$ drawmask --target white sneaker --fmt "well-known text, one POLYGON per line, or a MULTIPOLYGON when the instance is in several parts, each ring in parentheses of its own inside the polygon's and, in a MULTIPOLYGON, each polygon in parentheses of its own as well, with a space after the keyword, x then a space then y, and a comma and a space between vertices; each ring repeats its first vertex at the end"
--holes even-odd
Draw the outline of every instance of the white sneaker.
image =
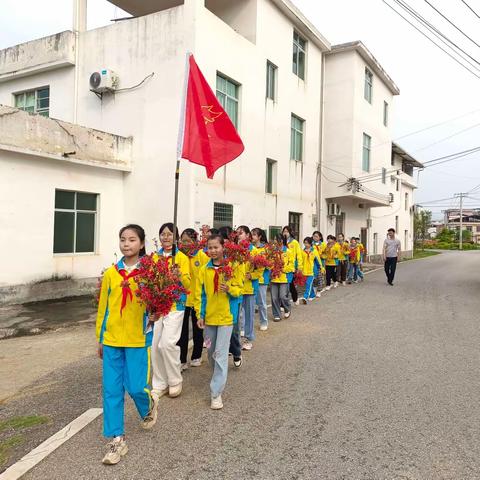
POLYGON ((308 299, 310 303, 311 302, 312 302, 316 299, 314 298, 310 298, 308 299))
POLYGON ((182 382, 177 385, 168 387, 170 388, 168 393, 170 398, 175 398, 179 396, 182 392, 182 382))
POLYGON ((279 317, 275 317, 274 320, 274 322, 280 322, 281 320, 281 318, 279 317))
POLYGON ((333 288, 337 288, 338 286, 338 282, 335 282, 333 286, 333 288))
POLYGON ((329 291, 331 288, 331 286, 328 286, 324 289, 327 291, 329 291))
POLYGON ((189 366, 188 363, 182 363, 181 366, 181 372, 182 372, 188 369, 189 366))
POLYGON ((317 298, 320 298, 321 296, 321 292, 317 292, 316 295, 317 298))
POLYGON ((212 397, 211 400, 211 409, 216 410, 222 409, 223 407, 223 403, 221 395, 217 396, 219 397, 212 397))
POLYGON ((346 286, 346 281, 343 281, 342 284, 344 286, 346 286))
POLYGON ((169 393, 169 389, 168 387, 162 390, 152 390, 151 393, 152 397, 154 396, 158 397, 156 398, 158 399, 169 393))
POLYGON ((297 299, 298 300, 293 303, 298 306, 299 304, 300 306, 300 301, 301 300, 297 299))
POLYGON ((284 314, 284 318, 289 318, 291 314, 291 312, 285 312, 284 314))
POLYGON ((202 359, 200 358, 196 359, 191 360, 190 365, 192 367, 200 367, 202 363, 202 359))
POLYGON ((242 350, 244 350, 248 351, 252 350, 253 346, 253 344, 249 341, 245 341, 242 345, 242 350))
POLYGON ((102 463, 108 465, 114 465, 120 462, 122 456, 126 455, 128 451, 128 447, 124 437, 115 437, 112 441, 107 444, 108 451, 103 458, 102 463))
POLYGON ((260 327, 260 331, 267 331, 268 329, 268 325, 261 325, 260 327))
POLYGON ((280 307, 280 311, 283 312, 284 312, 284 307, 280 307))
POLYGON ((158 414, 158 406, 159 400, 158 396, 155 395, 151 395, 151 409, 143 419, 142 424, 142 428, 146 430, 148 430, 152 428, 156 423, 158 414))
POLYGON ((302 304, 306 305, 307 303, 307 299, 303 298, 301 300, 302 304))

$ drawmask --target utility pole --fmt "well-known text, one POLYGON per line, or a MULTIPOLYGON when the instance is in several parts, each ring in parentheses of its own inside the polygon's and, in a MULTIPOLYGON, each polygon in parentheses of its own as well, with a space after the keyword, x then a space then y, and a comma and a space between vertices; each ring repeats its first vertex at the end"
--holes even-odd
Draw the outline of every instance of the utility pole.
POLYGON ((454 195, 456 197, 460 198, 460 222, 459 243, 459 250, 463 250, 463 198, 467 196, 467 194, 465 193, 459 193, 454 195))

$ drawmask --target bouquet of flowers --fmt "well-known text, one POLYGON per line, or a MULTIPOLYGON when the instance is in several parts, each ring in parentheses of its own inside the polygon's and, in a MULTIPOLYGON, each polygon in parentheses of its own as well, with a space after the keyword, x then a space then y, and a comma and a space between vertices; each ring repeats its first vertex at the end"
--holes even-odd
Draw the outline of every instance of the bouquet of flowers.
POLYGON ((107 269, 105 267, 101 272, 100 276, 98 277, 96 286, 92 296, 92 304, 94 308, 98 308, 99 304, 102 285, 103 278, 104 274, 107 269))
POLYGON ((159 317, 167 315, 171 310, 173 304, 181 299, 181 296, 190 293, 182 286, 180 275, 176 267, 169 265, 169 261, 167 257, 159 257, 158 260, 154 260, 154 253, 141 258, 138 267, 138 273, 135 277, 138 287, 136 294, 139 300, 146 308, 149 313, 159 317))
POLYGON ((252 265, 253 269, 271 269, 273 266, 273 262, 268 259, 266 255, 262 254, 257 254, 259 255, 252 255, 250 261, 252 265))
POLYGON ((207 243, 206 239, 203 239, 199 241, 194 241, 189 243, 179 242, 178 247, 178 249, 188 257, 190 258, 196 255, 199 251, 204 249, 207 243))
POLYGON ((231 240, 227 240, 224 245, 225 256, 228 261, 232 263, 245 263, 250 261, 251 257, 248 240, 237 243, 231 240))
POLYGON ((216 269, 215 273, 214 282, 214 292, 218 294, 219 288, 220 278, 220 274, 223 278, 223 282, 226 282, 232 278, 233 274, 233 268, 229 264, 225 262, 223 265, 216 269))
POLYGON ((272 278, 277 278, 282 275, 284 267, 283 253, 280 247, 272 243, 266 243, 265 246, 265 256, 267 260, 271 265, 270 269, 272 278))
POLYGON ((302 272, 298 271, 294 273, 294 281, 295 285, 300 286, 305 286, 307 279, 307 278, 302 272))

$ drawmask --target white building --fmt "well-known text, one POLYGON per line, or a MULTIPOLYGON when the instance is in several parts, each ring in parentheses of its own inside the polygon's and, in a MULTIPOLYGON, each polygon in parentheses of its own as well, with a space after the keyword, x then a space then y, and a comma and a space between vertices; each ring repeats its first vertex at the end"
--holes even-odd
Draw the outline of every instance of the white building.
MULTIPOLYGON (((348 180, 390 168, 391 142, 389 127, 381 124, 398 90, 368 51, 359 43, 331 48, 328 42, 289 0, 159 0, 144 2, 133 0, 109 0, 133 16, 108 26, 92 30, 86 30, 87 0, 75 0, 75 29, 0 50, 0 220, 21 256, 12 255, 0 274, 0 301, 53 295, 38 282, 53 278, 94 279, 103 268, 111 264, 118 249, 118 229, 128 222, 140 223, 147 230, 149 249, 161 223, 172 220, 175 161, 186 53, 193 52, 202 71, 236 125, 246 147, 243 154, 208 181, 203 168, 183 161, 181 166, 179 228, 244 224, 265 228, 270 236, 289 223, 301 238, 319 227, 326 234, 340 230, 363 237, 369 249, 373 241, 374 226, 374 210, 383 206, 391 218, 390 185, 378 181, 359 184, 348 180), (107 78, 111 70, 114 91, 92 92, 89 80, 94 71, 107 78), (362 170, 362 133, 370 135, 368 172, 362 170), (328 204, 339 204, 345 215, 334 217, 329 215, 328 204), (370 73, 370 103, 364 99, 366 67, 370 73)), ((79 287, 70 282, 56 282, 54 294, 74 293, 79 287)))
POLYGON ((355 236, 360 237, 372 259, 380 255, 387 228, 395 227, 402 242, 402 248, 407 256, 413 249, 413 190, 416 186, 412 176, 414 166, 422 166, 392 142, 390 118, 394 97, 399 94, 399 89, 366 47, 358 41, 335 46, 326 54, 324 94, 324 124, 321 197, 325 223, 322 227, 328 233, 343 233, 348 237, 355 236))

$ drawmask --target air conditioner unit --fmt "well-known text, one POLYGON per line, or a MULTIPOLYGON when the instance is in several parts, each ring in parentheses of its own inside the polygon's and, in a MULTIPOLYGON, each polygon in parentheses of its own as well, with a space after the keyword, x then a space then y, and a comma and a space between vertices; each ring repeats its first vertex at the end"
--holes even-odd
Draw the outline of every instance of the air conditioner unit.
POLYGON ((340 216, 341 214, 341 210, 340 205, 332 203, 330 204, 328 204, 328 215, 331 216, 340 216))
POLYGON ((98 71, 91 74, 89 81, 91 91, 102 94, 108 92, 114 92, 118 87, 119 79, 118 75, 114 72, 108 69, 103 69, 98 71))

